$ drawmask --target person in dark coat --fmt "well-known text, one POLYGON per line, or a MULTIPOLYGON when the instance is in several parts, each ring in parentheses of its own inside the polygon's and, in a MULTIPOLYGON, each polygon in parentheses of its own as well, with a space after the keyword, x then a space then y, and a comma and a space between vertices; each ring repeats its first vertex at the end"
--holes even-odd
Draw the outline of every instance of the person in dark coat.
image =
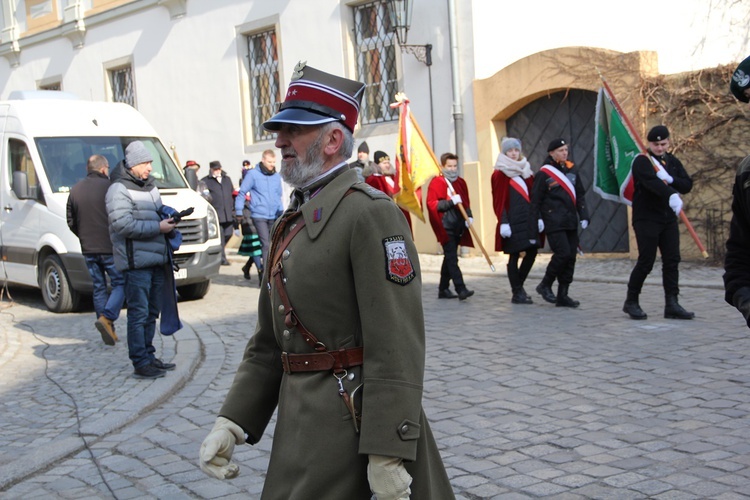
POLYGON ((361 181, 365 181, 368 177, 376 172, 376 168, 377 160, 374 162, 369 159, 369 155, 370 151, 367 142, 363 141, 357 148, 357 160, 349 164, 350 168, 354 169, 358 174, 361 181))
POLYGON ((430 223, 438 241, 442 246, 444 254, 438 291, 438 298, 443 299, 458 298, 462 301, 474 295, 474 291, 466 287, 461 270, 458 264, 458 252, 459 246, 473 247, 473 241, 468 226, 473 222, 470 204, 468 187, 464 179, 458 175, 458 157, 452 153, 444 153, 441 157, 442 175, 434 177, 428 186, 427 205, 430 223), (470 220, 465 220, 458 207, 459 203, 463 206, 470 220), (452 293, 449 287, 452 280, 456 293, 452 293))
POLYGON ((211 173, 202 179, 211 196, 211 204, 217 212, 219 223, 221 228, 222 246, 222 258, 221 265, 227 266, 231 264, 226 257, 225 248, 232 235, 235 224, 235 218, 233 210, 234 200, 233 196, 234 188, 231 180, 223 169, 219 161, 211 161, 209 167, 211 173))
POLYGON ((125 299, 124 278, 121 272, 115 267, 105 199, 107 191, 111 184, 108 174, 109 166, 107 159, 100 155, 92 155, 87 161, 87 176, 72 187, 67 202, 67 223, 72 232, 79 238, 82 252, 93 283, 93 301, 97 319, 94 324, 106 345, 114 345, 118 339, 114 323, 118 319, 125 299), (111 291, 108 291, 106 276, 109 276, 111 291))
POLYGON ((629 279, 626 300, 622 310, 633 319, 647 319, 647 314, 640 308, 639 297, 644 281, 652 269, 656 258, 657 248, 661 254, 663 286, 665 295, 664 317, 671 319, 693 319, 694 313, 685 310, 678 302, 679 287, 678 282, 679 276, 678 265, 680 261, 678 218, 682 208, 682 201, 679 195, 688 193, 692 188, 693 183, 679 159, 667 151, 670 147, 669 130, 664 125, 657 125, 650 130, 647 137, 649 146, 648 155, 640 154, 633 160, 632 175, 634 182, 634 190, 632 206, 632 222, 637 242, 639 255, 629 279))
POLYGON ((422 284, 417 251, 404 218, 388 196, 360 181, 347 164, 353 145, 353 134, 364 84, 330 75, 300 63, 279 112, 263 125, 277 134, 275 146, 281 150, 281 175, 295 190, 289 207, 274 227, 268 266, 258 304, 258 324, 211 432, 200 446, 200 467, 209 475, 221 479, 236 477, 240 469, 231 461, 234 445, 259 442, 276 409, 277 414, 271 454, 261 498, 265 500, 312 499, 380 499, 447 500, 455 498, 422 406, 425 348, 421 292, 422 284))
POLYGON ((561 138, 551 141, 548 147, 548 156, 536 176, 532 190, 530 212, 528 226, 531 233, 538 225, 538 218, 542 219, 545 233, 553 253, 543 278, 536 290, 546 302, 554 303, 558 307, 578 307, 581 303, 569 297, 568 291, 573 279, 579 240, 578 234, 579 220, 581 229, 586 229, 590 221, 585 201, 585 192, 577 169, 572 162, 568 160, 568 143, 561 138), (557 296, 553 292, 551 287, 556 278, 558 282, 557 296))
MULTIPOLYGON (((494 212, 498 220, 495 235, 495 250, 509 254, 507 273, 512 292, 512 304, 529 304, 534 303, 523 287, 525 281, 534 263, 539 245, 539 234, 529 225, 530 205, 530 195, 534 177, 529 162, 522 154, 520 141, 515 138, 504 138, 501 142, 501 152, 498 156, 491 179, 494 212), (519 268, 520 253, 525 253, 519 268)), ((538 231, 543 231, 543 224, 539 218, 538 231)))
MULTIPOLYGON (((724 265, 725 273, 723 277, 725 288, 725 301, 737 308, 746 320, 746 323, 750 328, 750 155, 742 160, 738 167, 733 187, 732 212, 729 237, 726 244, 726 252, 724 265)), ((750 102, 750 56, 740 63, 733 73, 730 89, 734 96, 740 101, 745 103, 750 102)))

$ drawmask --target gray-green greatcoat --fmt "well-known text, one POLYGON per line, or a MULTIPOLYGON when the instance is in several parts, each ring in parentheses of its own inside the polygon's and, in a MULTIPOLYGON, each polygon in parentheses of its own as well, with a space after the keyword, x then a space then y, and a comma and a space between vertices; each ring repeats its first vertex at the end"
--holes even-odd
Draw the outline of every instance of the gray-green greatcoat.
POLYGON ((283 374, 280 353, 313 353, 298 331, 285 325, 282 303, 272 280, 269 294, 266 274, 258 306, 258 322, 220 414, 242 426, 252 445, 260 439, 277 405, 278 413, 271 455, 262 499, 370 499, 366 470, 369 453, 402 458, 413 479, 411 499, 437 500, 454 498, 439 452, 421 407, 425 349, 420 272, 417 252, 404 217, 388 196, 357 181, 357 174, 345 166, 322 182, 331 181, 299 209, 306 224, 287 247, 289 254, 283 260, 287 294, 302 324, 331 350, 360 346, 364 347, 364 365, 350 369, 343 383, 350 394, 362 383, 356 399, 362 414, 361 431, 356 434, 352 419, 338 392, 338 384, 331 371, 283 374), (408 261, 389 260, 387 249, 405 250, 408 261))

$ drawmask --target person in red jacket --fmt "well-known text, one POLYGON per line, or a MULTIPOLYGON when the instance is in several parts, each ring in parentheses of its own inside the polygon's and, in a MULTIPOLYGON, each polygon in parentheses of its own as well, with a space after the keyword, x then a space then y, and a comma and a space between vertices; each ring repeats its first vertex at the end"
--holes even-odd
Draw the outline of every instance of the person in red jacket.
POLYGON ((443 175, 433 178, 428 187, 427 203, 430 222, 437 239, 443 248, 444 255, 441 271, 438 298, 457 298, 464 300, 473 295, 475 291, 467 289, 464 282, 462 273, 458 265, 458 245, 474 247, 470 232, 466 230, 473 221, 471 214, 468 188, 465 181, 458 174, 458 157, 452 153, 444 153, 441 157, 443 175), (462 204, 469 218, 465 221, 457 206, 462 204), (451 292, 449 288, 452 279, 457 295, 451 292))
MULTIPOLYGON (((400 189, 396 176, 397 173, 395 168, 392 164, 388 155, 382 151, 376 151, 374 155, 373 173, 365 178, 365 182, 369 185, 385 193, 393 199, 399 193, 400 189)), ((411 219, 410 215, 407 210, 400 208, 406 219, 413 234, 411 219)))
POLYGON ((512 289, 512 304, 529 304, 534 303, 524 289, 523 285, 534 263, 539 245, 539 234, 543 229, 543 222, 538 219, 538 228, 533 228, 528 223, 530 212, 530 198, 534 177, 529 163, 521 151, 521 142, 515 138, 504 138, 501 143, 501 152, 498 156, 491 179, 494 212, 498 220, 495 235, 495 250, 509 254, 507 269, 507 273, 512 289), (524 255, 519 268, 519 258, 523 251, 524 255))

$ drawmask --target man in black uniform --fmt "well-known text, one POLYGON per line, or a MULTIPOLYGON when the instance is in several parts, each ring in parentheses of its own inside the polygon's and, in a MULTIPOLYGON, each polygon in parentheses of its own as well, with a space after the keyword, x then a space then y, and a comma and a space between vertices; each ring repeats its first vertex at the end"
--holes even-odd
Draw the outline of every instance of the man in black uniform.
POLYGON ((568 296, 568 290, 573 278, 579 240, 577 231, 580 217, 580 224, 583 229, 587 229, 589 217, 585 203, 585 192, 577 170, 572 162, 568 160, 568 145, 564 139, 555 139, 548 146, 548 156, 536 177, 533 185, 530 205, 529 226, 530 235, 538 232, 538 219, 543 219, 543 227, 553 253, 543 278, 536 290, 546 302, 554 303, 558 307, 577 307, 581 304, 568 296), (556 278, 559 282, 557 297, 553 292, 551 287, 556 278))
POLYGON ((210 195, 210 202, 216 211, 218 216, 221 229, 222 247, 222 255, 221 266, 229 266, 230 264, 226 256, 225 248, 232 236, 235 223, 235 219, 233 211, 234 207, 233 193, 234 189, 232 181, 222 167, 220 161, 211 161, 209 167, 210 173, 202 179, 210 195))
POLYGON ((693 319, 695 313, 686 311, 678 302, 679 287, 678 286, 680 254, 677 218, 681 212, 683 203, 679 195, 688 193, 692 188, 693 183, 680 161, 673 155, 666 151, 670 148, 669 133, 667 126, 657 125, 650 130, 647 137, 649 145, 648 156, 641 154, 634 159, 632 166, 634 189, 632 208, 632 221, 639 252, 639 257, 629 279, 627 297, 622 310, 633 319, 646 319, 647 315, 639 306, 639 297, 644 281, 653 268, 658 247, 662 257, 662 272, 665 301, 664 317, 670 319, 693 319))
MULTIPOLYGON (((730 228, 730 233, 726 246, 724 283, 725 287, 725 300, 737 308, 743 315, 750 328, 750 261, 748 257, 750 253, 750 197, 748 193, 750 189, 750 155, 739 164, 733 189, 732 218, 730 228)), ((737 68, 733 74, 730 89, 734 96, 742 102, 750 102, 750 57, 747 57, 737 68)))

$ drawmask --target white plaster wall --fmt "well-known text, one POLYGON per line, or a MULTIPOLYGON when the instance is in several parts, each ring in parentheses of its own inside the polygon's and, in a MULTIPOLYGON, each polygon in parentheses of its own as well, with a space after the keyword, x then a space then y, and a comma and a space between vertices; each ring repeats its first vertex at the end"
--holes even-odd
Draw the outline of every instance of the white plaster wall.
MULTIPOLYGON (((105 100, 107 86, 105 64, 130 57, 135 77, 137 107, 155 127, 167 144, 174 144, 182 164, 190 159, 200 162, 205 176, 209 161, 218 159, 237 183, 241 162, 245 157, 256 164, 265 148, 273 148, 273 141, 245 145, 240 81, 244 70, 237 50, 245 50, 237 42, 237 27, 250 24, 260 19, 278 19, 280 74, 283 89, 287 87, 294 65, 301 59, 324 71, 354 78, 356 63, 351 46, 351 9, 336 0, 279 0, 273 1, 187 0, 187 16, 172 20, 166 8, 155 6, 96 25, 88 21, 84 48, 74 49, 69 39, 60 38, 31 46, 22 44, 21 65, 12 69, 5 58, 0 58, 0 100, 16 89, 34 89, 39 80, 62 76, 62 88, 84 99, 105 100)), ((428 139, 434 134, 437 154, 455 148, 453 132, 450 47, 446 0, 437 1, 417 0, 409 42, 415 44, 433 43, 432 89, 433 101, 432 118, 430 110, 428 68, 407 53, 401 56, 403 75, 400 84, 412 101, 413 110, 428 139)), ((459 34, 464 45, 461 64, 466 160, 476 158, 471 95, 473 71, 470 3, 460 2, 464 17, 459 34)), ((367 140, 372 154, 379 149, 395 155, 396 127, 394 123, 370 126, 355 131, 356 141, 367 140)))

